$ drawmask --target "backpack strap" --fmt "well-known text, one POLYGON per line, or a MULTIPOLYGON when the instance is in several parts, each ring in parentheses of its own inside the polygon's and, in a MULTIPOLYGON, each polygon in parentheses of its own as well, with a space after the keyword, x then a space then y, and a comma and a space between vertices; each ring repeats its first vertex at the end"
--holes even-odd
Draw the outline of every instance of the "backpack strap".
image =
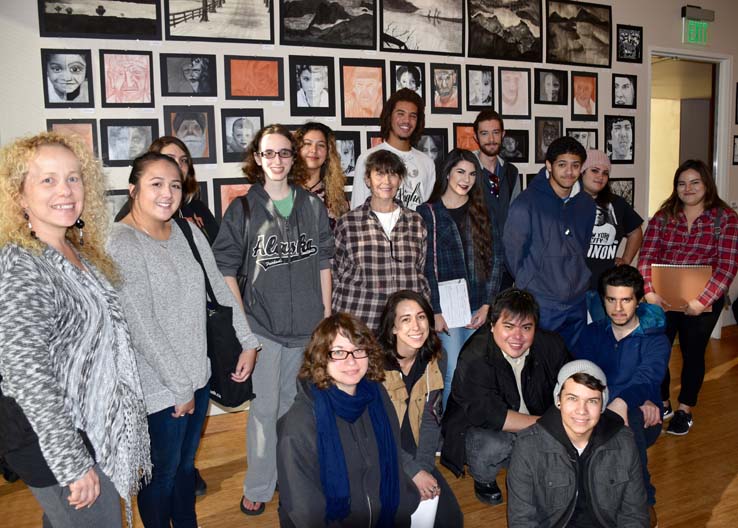
POLYGON ((717 245, 719 238, 721 234, 721 221, 723 213, 723 208, 717 207, 716 213, 713 225, 713 235, 717 245))

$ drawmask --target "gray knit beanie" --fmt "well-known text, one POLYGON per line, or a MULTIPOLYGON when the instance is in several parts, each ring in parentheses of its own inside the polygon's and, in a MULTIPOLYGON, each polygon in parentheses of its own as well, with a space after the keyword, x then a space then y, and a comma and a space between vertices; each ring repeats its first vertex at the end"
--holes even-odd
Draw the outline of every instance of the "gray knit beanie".
POLYGON ((603 371, 593 362, 586 360, 576 360, 565 364, 560 370, 557 377, 557 383, 554 389, 554 403, 558 400, 559 393, 566 380, 575 374, 580 373, 586 373, 598 379, 605 387, 602 393, 602 412, 604 413, 609 400, 609 394, 607 386, 607 380, 603 371))

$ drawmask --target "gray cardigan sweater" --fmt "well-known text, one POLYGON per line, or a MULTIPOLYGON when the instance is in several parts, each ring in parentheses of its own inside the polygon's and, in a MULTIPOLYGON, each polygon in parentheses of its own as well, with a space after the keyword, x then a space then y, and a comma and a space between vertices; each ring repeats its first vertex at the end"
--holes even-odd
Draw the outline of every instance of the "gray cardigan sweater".
MULTIPOLYGON (((169 241, 159 241, 123 223, 114 224, 108 250, 119 267, 123 280, 120 294, 124 311, 131 331, 148 414, 152 414, 172 406, 184 404, 194 397, 194 392, 205 385, 210 377, 210 363, 207 356, 206 315, 206 293, 203 273, 193 255, 186 239, 176 223, 172 222, 169 241)), ((219 272, 209 245, 199 230, 193 229, 193 236, 218 302, 233 308, 233 322, 236 334, 244 349, 258 347, 258 341, 251 331, 240 305, 236 301, 219 272)))

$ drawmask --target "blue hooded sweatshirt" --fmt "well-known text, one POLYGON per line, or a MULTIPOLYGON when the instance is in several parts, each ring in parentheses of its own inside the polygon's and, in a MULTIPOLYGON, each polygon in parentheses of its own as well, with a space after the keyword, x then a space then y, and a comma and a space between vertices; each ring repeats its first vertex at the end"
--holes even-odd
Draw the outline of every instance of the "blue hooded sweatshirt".
POLYGON ((583 331, 574 351, 574 356, 578 359, 587 359, 598 365, 604 372, 607 378, 610 400, 620 397, 625 401, 630 409, 640 407, 647 399, 662 408, 660 388, 670 359, 671 345, 665 333, 665 314, 661 307, 641 302, 636 311, 640 324, 634 331, 619 341, 615 339, 610 318, 589 324, 583 331))
POLYGON ((540 303, 556 303, 573 305, 583 300, 588 287, 591 274, 586 262, 586 256, 592 234, 596 208, 594 200, 585 192, 580 192, 580 184, 576 183, 569 198, 565 201, 556 194, 550 184, 544 167, 527 187, 511 205, 504 231, 503 243, 507 267, 515 279, 516 286, 531 292, 540 303))

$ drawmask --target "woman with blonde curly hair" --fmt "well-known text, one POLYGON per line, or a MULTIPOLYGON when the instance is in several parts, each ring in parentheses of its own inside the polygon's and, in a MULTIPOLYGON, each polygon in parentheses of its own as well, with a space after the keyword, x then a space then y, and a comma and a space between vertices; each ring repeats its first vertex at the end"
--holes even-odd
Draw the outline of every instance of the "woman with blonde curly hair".
POLYGON ((120 495, 126 502, 129 525, 131 521, 130 498, 151 473, 148 430, 142 392, 129 334, 117 294, 110 282, 118 278, 112 261, 105 251, 108 221, 104 198, 104 180, 101 165, 79 140, 53 133, 45 133, 18 140, 4 148, 0 160, 0 343, 0 453, 15 472, 20 475, 44 509, 44 526, 64 527, 87 526, 121 526, 120 495))
POLYGON ((327 525, 338 527, 369 526, 375 527, 410 526, 411 513, 417 508, 419 497, 416 487, 402 469, 398 422, 391 402, 382 385, 384 358, 380 347, 368 327, 358 319, 346 313, 336 313, 322 321, 315 329, 305 352, 299 378, 297 399, 278 425, 278 469, 280 485, 280 523, 282 527, 322 526, 327 525))
POLYGON ((305 163, 306 170, 303 178, 296 182, 309 191, 317 195, 324 203, 327 208, 332 230, 335 226, 336 220, 349 210, 344 188, 346 182, 346 178, 341 167, 341 162, 336 145, 335 136, 332 130, 324 124, 315 122, 308 122, 300 127, 294 135, 299 147, 299 155, 305 163))

